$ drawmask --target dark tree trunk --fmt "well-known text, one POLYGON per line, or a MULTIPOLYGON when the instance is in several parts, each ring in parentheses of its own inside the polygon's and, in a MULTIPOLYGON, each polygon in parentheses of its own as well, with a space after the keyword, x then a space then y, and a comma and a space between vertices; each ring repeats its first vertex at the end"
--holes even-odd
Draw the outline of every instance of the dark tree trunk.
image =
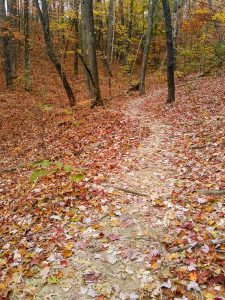
POLYGON ((120 22, 123 27, 125 25, 124 10, 124 4, 123 0, 119 0, 119 1, 118 5, 119 3, 119 8, 120 22))
POLYGON ((174 72, 174 58, 173 51, 174 53, 173 46, 173 39, 171 21, 171 16, 170 12, 169 1, 167 0, 162 0, 163 9, 165 22, 166 36, 167 59, 167 74, 168 92, 167 103, 171 103, 175 101, 175 91, 174 72))
POLYGON ((29 91, 31 88, 30 68, 30 50, 29 33, 30 35, 29 26, 29 0, 24 0, 24 59, 25 67, 24 71, 25 83, 25 90, 29 91))
POLYGON ((75 37, 74 46, 74 75, 75 79, 78 79, 78 56, 77 52, 79 47, 79 25, 78 21, 79 11, 79 6, 80 0, 74 0, 74 9, 75 13, 74 26, 74 39, 75 37))
POLYGON ((39 15, 42 26, 45 42, 48 56, 58 73, 61 79, 64 88, 67 94, 69 101, 71 107, 75 105, 75 98, 72 90, 66 77, 66 75, 55 53, 51 38, 49 25, 48 4, 46 0, 41 0, 42 6, 42 11, 41 11, 38 0, 35 0, 35 4, 37 8, 38 14, 39 15))
POLYGON ((9 33, 9 29, 6 22, 7 18, 6 15, 5 2, 4 0, 0 0, 0 17, 1 33, 2 37, 1 37, 3 49, 4 63, 4 68, 6 83, 7 88, 10 89, 13 87, 13 75, 11 66, 10 47, 10 40, 11 38, 9 33))
POLYGON ((145 43, 143 51, 142 63, 141 70, 139 86, 139 90, 140 94, 144 94, 145 92, 145 79, 147 66, 148 60, 149 51, 152 37, 153 27, 153 18, 156 0, 149 0, 148 7, 148 27, 147 29, 145 43))
MULTIPOLYGON (((98 45, 102 47, 103 48, 104 48, 103 45, 103 25, 104 27, 103 23, 102 16, 101 14, 96 16, 96 28, 97 26, 96 33, 96 38, 98 45)), ((102 0, 96 0, 96 8, 100 13, 102 9, 102 7, 101 9, 102 5, 102 0)))
POLYGON ((111 66, 111 62, 113 53, 113 37, 114 33, 115 11, 115 4, 116 6, 115 0, 109 0, 108 17, 108 23, 107 36, 106 53, 106 59, 109 66, 111 66))
POLYGON ((10 60, 13 77, 16 77, 16 62, 17 56, 16 58, 17 46, 17 41, 15 37, 15 34, 18 29, 17 10, 17 0, 10 0, 6 3, 8 3, 8 8, 10 25, 11 27, 12 35, 9 41, 10 45, 10 60))
POLYGON ((98 105, 103 105, 103 102, 101 97, 99 83, 98 70, 96 54, 96 44, 94 28, 94 24, 93 11, 92 0, 82 0, 82 9, 83 21, 86 25, 86 39, 87 43, 88 59, 88 67, 90 72, 89 76, 89 78, 91 74, 90 86, 90 90, 92 98, 92 101, 91 106, 94 107, 98 105))

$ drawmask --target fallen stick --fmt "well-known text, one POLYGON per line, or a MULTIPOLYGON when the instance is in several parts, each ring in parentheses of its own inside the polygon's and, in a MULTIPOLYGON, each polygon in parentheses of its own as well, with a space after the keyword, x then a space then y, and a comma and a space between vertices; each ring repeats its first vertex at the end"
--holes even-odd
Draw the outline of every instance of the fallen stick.
MULTIPOLYGON (((198 242, 200 243, 186 245, 182 247, 175 247, 170 249, 169 252, 173 253, 176 252, 180 252, 186 250, 190 248, 200 247, 204 245, 206 243, 202 242, 198 242)), ((212 244, 216 245, 220 244, 225 243, 225 239, 221 239, 217 240, 210 240, 209 243, 212 244)))
POLYGON ((136 195, 145 197, 149 197, 149 195, 145 194, 144 194, 140 192, 125 188, 121 187, 108 185, 104 185, 105 187, 109 187, 122 191, 126 193, 128 193, 136 195))
POLYGON ((207 195, 225 195, 225 189, 221 189, 223 190, 198 190, 196 191, 200 194, 207 195))

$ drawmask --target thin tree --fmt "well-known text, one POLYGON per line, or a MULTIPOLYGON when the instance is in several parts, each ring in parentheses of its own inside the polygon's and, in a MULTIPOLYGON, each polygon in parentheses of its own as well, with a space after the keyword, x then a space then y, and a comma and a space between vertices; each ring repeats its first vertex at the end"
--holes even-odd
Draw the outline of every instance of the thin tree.
POLYGON ((134 10, 134 0, 130 0, 129 7, 129 15, 128 26, 128 30, 127 35, 128 33, 128 38, 126 50, 127 54, 126 52, 127 56, 130 52, 131 45, 131 41, 133 30, 133 26, 134 10))
POLYGON ((1 37, 3 50, 4 62, 4 68, 6 84, 7 88, 10 89, 13 87, 13 75, 11 62, 10 51, 10 41, 11 37, 9 31, 8 25, 6 21, 7 21, 6 11, 5 4, 5 0, 0 0, 0 17, 1 37))
POLYGON ((174 57, 174 68, 176 68, 177 49, 177 43, 179 31, 179 17, 180 9, 182 9, 184 5, 185 5, 187 0, 182 0, 181 2, 178 0, 174 0, 173 7, 173 23, 174 21, 173 28, 173 39, 174 57))
POLYGON ((75 41, 74 42, 74 73, 75 79, 78 79, 78 56, 77 52, 79 47, 79 20, 78 22, 79 10, 80 0, 74 0, 73 4, 75 16, 74 21, 74 37, 75 41))
POLYGON ((17 51, 17 41, 15 37, 16 36, 15 34, 18 28, 17 9, 17 0, 8 0, 7 3, 8 7, 8 11, 9 15, 8 17, 10 26, 11 36, 10 41, 9 39, 10 47, 10 59, 12 74, 13 72, 13 77, 16 77, 16 69, 17 51))
POLYGON ((140 76, 139 89, 140 94, 145 94, 145 79, 147 66, 148 60, 149 51, 152 37, 153 29, 153 18, 156 1, 157 0, 149 0, 148 5, 148 25, 146 34, 145 39, 145 45, 144 45, 142 61, 141 70, 140 76))
POLYGON ((48 56, 58 73, 62 82, 64 88, 67 94, 69 101, 69 103, 71 107, 75 105, 75 97, 68 81, 64 70, 62 67, 60 62, 56 55, 53 44, 51 39, 49 23, 48 3, 47 0, 41 0, 42 7, 42 11, 39 4, 39 0, 34 0, 42 26, 44 37, 45 42, 48 56))
POLYGON ((92 98, 91 108, 92 106, 92 108, 99 105, 103 105, 103 102, 101 97, 99 83, 98 70, 96 52, 96 39, 95 37, 94 26, 93 9, 92 0, 82 0, 82 19, 83 17, 82 23, 84 24, 85 22, 85 31, 82 32, 83 36, 82 35, 82 39, 85 43, 86 48, 87 46, 87 53, 88 67, 86 64, 85 68, 88 74, 90 79, 90 83, 89 86, 92 98))
POLYGON ((25 90, 29 91, 31 88, 30 65, 30 46, 29 37, 30 33, 29 26, 29 0, 24 0, 24 70, 25 86, 25 90))
POLYGON ((171 21, 171 16, 169 2, 168 0, 162 0, 163 9, 165 22, 166 36, 167 59, 167 78, 168 90, 167 103, 173 103, 175 100, 175 91, 174 72, 174 58, 173 39, 171 21))
POLYGON ((112 58, 114 37, 115 15, 115 10, 116 0, 109 0, 108 17, 108 23, 107 36, 106 53, 106 59, 109 66, 111 66, 111 62, 112 58))

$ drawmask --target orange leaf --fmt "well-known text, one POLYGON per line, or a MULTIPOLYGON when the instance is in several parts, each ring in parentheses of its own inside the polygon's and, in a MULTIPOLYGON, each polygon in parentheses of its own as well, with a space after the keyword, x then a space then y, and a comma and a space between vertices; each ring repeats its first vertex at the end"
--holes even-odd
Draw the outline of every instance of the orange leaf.
POLYGON ((65 258, 68 258, 72 256, 73 252, 67 249, 66 249, 62 252, 62 256, 65 258))
POLYGON ((189 277, 191 281, 197 281, 198 277, 197 273, 194 269, 194 271, 192 271, 189 273, 189 277))

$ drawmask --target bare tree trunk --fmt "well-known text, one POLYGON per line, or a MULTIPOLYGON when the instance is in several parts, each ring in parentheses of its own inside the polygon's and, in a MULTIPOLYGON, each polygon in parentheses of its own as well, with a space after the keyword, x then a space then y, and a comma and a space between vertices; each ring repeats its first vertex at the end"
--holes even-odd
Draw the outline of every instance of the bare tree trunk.
POLYGON ((12 33, 9 43, 10 43, 10 60, 13 77, 16 77, 16 62, 17 42, 15 36, 16 30, 18 29, 17 26, 18 22, 17 17, 17 0, 10 0, 7 2, 8 4, 9 19, 12 33))
POLYGON ((127 56, 130 53, 131 43, 132 34, 133 30, 133 21, 134 5, 134 0, 130 0, 129 11, 128 29, 128 34, 127 51, 127 56))
POLYGON ((178 29, 179 18, 178 7, 178 0, 174 0, 174 19, 173 34, 173 38, 174 54, 174 68, 176 68, 176 63, 177 49, 177 45, 178 29))
POLYGON ((109 66, 111 66, 112 55, 113 51, 113 38, 114 34, 115 18, 115 12, 116 0, 109 0, 108 17, 108 23, 107 36, 106 53, 106 59, 109 66))
POLYGON ((29 0, 24 0, 24 59, 25 67, 24 71, 25 83, 25 90, 29 91, 31 88, 30 68, 30 46, 29 37, 30 33, 29 28, 29 0))
POLYGON ((6 20, 7 20, 5 4, 5 0, 0 0, 0 16, 1 34, 2 36, 1 37, 3 49, 4 63, 4 68, 6 83, 7 88, 10 89, 13 87, 13 75, 11 66, 10 47, 10 39, 11 39, 8 27, 7 28, 6 20))
POLYGON ((50 34, 49 21, 48 8, 48 4, 46 0, 41 0, 42 6, 42 11, 41 11, 38 0, 34 0, 42 26, 45 42, 48 56, 58 73, 61 79, 64 88, 67 94, 69 101, 69 103, 71 107, 75 105, 75 97, 72 90, 66 77, 66 75, 55 53, 50 34))
POLYGON ((180 9, 185 6, 186 2, 186 0, 182 0, 180 3, 179 0, 174 0, 174 8, 173 6, 174 12, 174 17, 173 34, 173 38, 174 56, 174 70, 176 67, 177 49, 177 44, 179 29, 179 13, 180 9))
POLYGON ((165 22, 166 36, 167 59, 167 74, 168 92, 167 103, 171 103, 175 101, 175 90, 174 73, 174 69, 173 42, 172 30, 171 21, 171 16, 170 12, 169 1, 167 0, 162 0, 163 9, 165 22))
POLYGON ((156 1, 157 0, 149 0, 148 7, 148 27, 147 29, 145 43, 143 53, 141 70, 139 86, 139 90, 140 94, 144 94, 145 92, 145 79, 149 53, 150 45, 152 37, 153 27, 153 18, 156 1))
MULTIPOLYGON (((104 27, 103 23, 102 16, 101 14, 96 16, 96 25, 97 29, 96 32, 96 36, 97 44, 101 47, 103 48, 103 25, 104 27)), ((100 13, 102 8, 102 0, 96 0, 96 8, 100 13)))
POLYGON ((78 24, 79 8, 80 0, 74 0, 75 20, 74 18, 74 36, 75 40, 74 43, 74 75, 75 79, 78 79, 78 56, 77 52, 79 47, 79 22, 78 24))
POLYGON ((86 34, 88 57, 88 67, 90 71, 91 75, 90 89, 91 93, 92 99, 91 107, 94 107, 98 105, 103 105, 103 102, 101 97, 99 83, 98 70, 96 54, 96 42, 95 37, 94 26, 93 11, 92 0, 82 0, 82 9, 83 21, 85 22, 86 26, 86 34))

